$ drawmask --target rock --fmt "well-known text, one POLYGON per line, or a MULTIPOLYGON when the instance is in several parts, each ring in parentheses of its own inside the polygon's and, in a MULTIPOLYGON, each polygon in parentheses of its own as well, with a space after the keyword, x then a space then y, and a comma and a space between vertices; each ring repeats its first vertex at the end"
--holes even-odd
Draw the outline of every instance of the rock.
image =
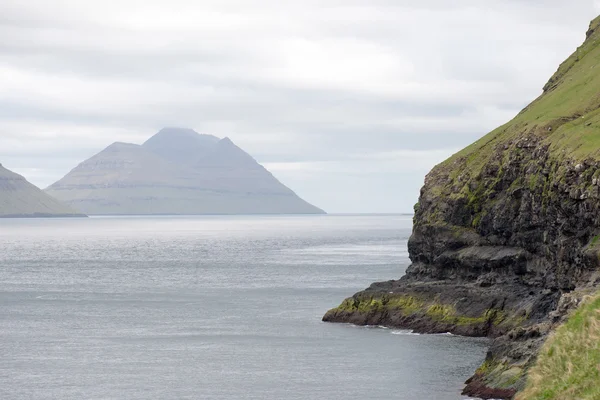
MULTIPOLYGON (((485 398, 511 399, 525 384, 527 371, 548 335, 579 303, 580 299, 600 284, 600 262, 596 245, 600 231, 600 199, 598 193, 599 179, 592 174, 600 169, 600 146, 569 130, 578 124, 570 122, 598 109, 597 99, 582 97, 574 85, 592 85, 600 90, 600 75, 579 75, 581 70, 569 68, 573 63, 571 58, 562 65, 544 87, 542 96, 525 108, 515 119, 433 169, 426 177, 420 196, 408 249, 412 263, 402 278, 396 281, 376 283, 325 314, 324 321, 386 325, 426 332, 448 331, 458 334, 493 338, 486 361, 467 382, 464 395, 485 398), (539 125, 540 115, 561 115, 566 108, 547 110, 548 104, 568 104, 572 114, 539 125)), ((579 63, 594 62, 600 55, 600 24, 596 23, 583 46, 586 50, 579 63)))

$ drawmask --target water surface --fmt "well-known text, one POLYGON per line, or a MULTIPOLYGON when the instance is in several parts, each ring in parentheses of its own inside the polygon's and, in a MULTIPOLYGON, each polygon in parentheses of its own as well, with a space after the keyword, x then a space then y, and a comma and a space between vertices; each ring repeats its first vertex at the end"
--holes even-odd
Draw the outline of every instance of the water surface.
POLYGON ((273 217, 152 217, 0 220, 0 399, 203 399, 460 399, 462 384, 483 360, 487 341, 444 335, 415 335, 402 331, 321 323, 323 312, 375 281, 399 278, 409 263, 406 247, 411 225, 411 216, 281 216, 273 217))

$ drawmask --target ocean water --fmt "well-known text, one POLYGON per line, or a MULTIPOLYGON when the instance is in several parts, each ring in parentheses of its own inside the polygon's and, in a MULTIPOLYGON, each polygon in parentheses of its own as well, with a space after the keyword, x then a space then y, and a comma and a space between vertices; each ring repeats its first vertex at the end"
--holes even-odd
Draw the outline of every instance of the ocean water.
POLYGON ((405 331, 320 322, 325 311, 374 281, 399 278, 409 263, 406 247, 411 227, 410 216, 316 216, 216 217, 152 217, 0 220, 0 399, 427 399, 459 399, 463 383, 483 360, 487 344, 485 340, 443 335, 415 335, 405 331))

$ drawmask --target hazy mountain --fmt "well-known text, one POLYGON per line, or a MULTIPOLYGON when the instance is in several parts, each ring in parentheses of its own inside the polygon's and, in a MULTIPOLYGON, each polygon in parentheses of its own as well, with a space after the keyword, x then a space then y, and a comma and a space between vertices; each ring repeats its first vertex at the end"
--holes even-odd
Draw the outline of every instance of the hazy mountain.
POLYGON ((143 145, 144 148, 170 161, 183 164, 192 164, 196 162, 211 151, 221 139, 211 135, 205 135, 199 134, 192 129, 180 128, 164 128, 146 141, 143 145))
POLYGON ((228 138, 221 139, 210 135, 201 135, 191 129, 164 128, 142 145, 115 143, 77 166, 63 178, 46 189, 47 193, 84 212, 97 215, 154 214, 269 214, 323 213, 323 211, 302 200, 248 154, 238 147, 228 138))
POLYGON ((84 216, 73 209, 55 199, 27 181, 24 177, 5 168, 0 163, 0 217, 57 217, 84 216))

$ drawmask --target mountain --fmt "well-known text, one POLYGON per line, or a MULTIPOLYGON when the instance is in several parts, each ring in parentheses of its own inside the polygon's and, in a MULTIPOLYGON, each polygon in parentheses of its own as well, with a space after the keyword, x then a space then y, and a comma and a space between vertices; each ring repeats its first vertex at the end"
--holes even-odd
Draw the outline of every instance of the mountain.
POLYGON ((210 135, 202 135, 190 129, 176 128, 164 128, 141 145, 122 143, 114 143, 99 153, 78 165, 63 178, 46 189, 47 193, 75 208, 91 215, 128 215, 176 214, 185 215, 214 214, 317 214, 323 211, 307 203, 280 182, 267 170, 228 138, 221 139, 210 135))
POLYGON ((199 134, 191 129, 170 127, 172 128, 164 128, 145 142, 142 146, 146 149, 169 161, 189 165, 199 161, 204 156, 212 151, 220 139, 211 135, 205 135, 199 134))
POLYGON ((53 198, 29 182, 22 176, 15 173, 5 168, 0 164, 0 217, 65 217, 84 216, 73 209, 53 198))
MULTIPOLYGON (((546 339, 590 293, 597 292, 600 278, 600 22, 600 16, 591 23, 583 44, 562 64, 544 87, 541 95, 511 120, 437 166, 427 175, 415 211, 413 232, 407 245, 412 263, 400 280, 377 283, 347 299, 324 315, 324 321, 389 326, 429 333, 451 332, 457 334, 493 338, 486 360, 467 383, 464 393, 472 397, 509 399, 525 387, 528 373, 546 339)), ((554 361, 566 366, 559 382, 547 382, 543 387, 555 386, 564 394, 557 397, 540 394, 539 398, 595 398, 576 395, 579 365, 563 351, 561 358, 554 361)), ((595 365, 584 373, 597 381, 598 370, 595 365)), ((592 314, 595 320, 584 322, 597 324, 598 308, 592 314)))

